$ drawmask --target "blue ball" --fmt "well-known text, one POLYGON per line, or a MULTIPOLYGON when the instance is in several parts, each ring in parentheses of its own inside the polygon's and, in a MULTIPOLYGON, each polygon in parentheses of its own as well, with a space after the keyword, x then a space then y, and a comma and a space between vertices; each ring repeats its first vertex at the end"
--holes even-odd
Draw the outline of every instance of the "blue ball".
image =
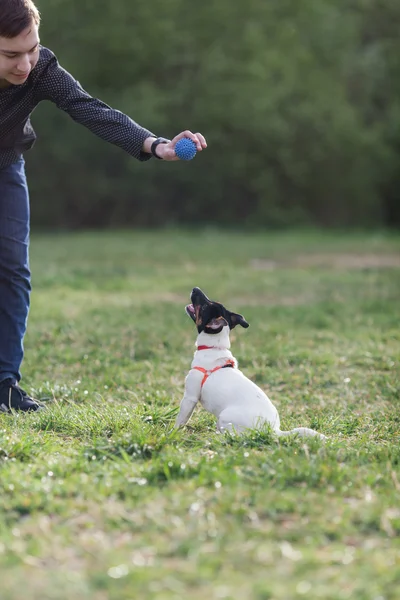
POLYGON ((191 139, 187 138, 183 138, 176 143, 175 150, 176 154, 180 160, 189 160, 193 159, 197 152, 196 144, 191 139))

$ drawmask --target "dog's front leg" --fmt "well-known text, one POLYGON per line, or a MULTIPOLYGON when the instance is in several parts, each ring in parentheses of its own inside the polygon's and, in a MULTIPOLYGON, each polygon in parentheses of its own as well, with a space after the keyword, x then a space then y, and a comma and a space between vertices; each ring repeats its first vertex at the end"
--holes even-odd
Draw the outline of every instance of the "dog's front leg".
POLYGON ((180 405, 180 410, 176 420, 175 427, 180 427, 185 425, 189 420, 200 397, 202 376, 195 372, 191 371, 186 378, 185 383, 185 392, 180 405))

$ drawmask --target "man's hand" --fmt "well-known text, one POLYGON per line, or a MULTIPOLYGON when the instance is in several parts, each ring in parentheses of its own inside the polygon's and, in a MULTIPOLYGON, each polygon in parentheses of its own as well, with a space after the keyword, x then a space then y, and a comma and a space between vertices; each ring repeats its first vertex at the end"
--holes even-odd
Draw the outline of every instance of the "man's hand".
MULTIPOLYGON (((156 152, 159 157, 166 161, 178 161, 179 159, 175 152, 175 146, 178 141, 185 137, 191 139, 196 145, 197 151, 201 151, 207 147, 206 141, 203 135, 199 133, 193 134, 191 131, 187 130, 175 136, 169 143, 162 143, 157 145, 156 152)), ((155 138, 148 138, 143 145, 143 151, 151 153, 150 147, 155 138)))

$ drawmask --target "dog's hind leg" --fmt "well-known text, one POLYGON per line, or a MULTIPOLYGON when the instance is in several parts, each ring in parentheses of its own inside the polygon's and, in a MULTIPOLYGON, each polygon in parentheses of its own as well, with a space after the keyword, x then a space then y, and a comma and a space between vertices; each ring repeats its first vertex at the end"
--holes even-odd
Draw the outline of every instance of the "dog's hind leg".
POLYGON ((286 436, 297 435, 301 437, 316 437, 322 440, 327 439, 326 436, 312 429, 304 427, 300 427, 289 431, 284 431, 276 430, 276 434, 279 436, 286 436))
POLYGON ((237 433, 241 433, 248 429, 253 427, 252 422, 244 422, 243 415, 243 411, 236 407, 228 407, 220 413, 218 420, 217 425, 218 430, 222 433, 226 432, 237 433))

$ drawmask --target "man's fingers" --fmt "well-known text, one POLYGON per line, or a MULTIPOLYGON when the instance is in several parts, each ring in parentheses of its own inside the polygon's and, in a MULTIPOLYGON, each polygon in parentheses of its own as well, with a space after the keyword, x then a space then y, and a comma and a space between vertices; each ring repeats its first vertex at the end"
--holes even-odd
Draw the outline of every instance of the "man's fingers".
POLYGON ((202 149, 207 147, 207 143, 205 138, 202 134, 197 132, 196 134, 195 134, 199 141, 200 141, 201 147, 202 149))
POLYGON ((175 137, 173 138, 172 142, 174 146, 180 139, 187 138, 191 139, 196 145, 197 150, 200 151, 207 146, 204 136, 200 134, 195 134, 189 130, 185 130, 185 131, 179 134, 175 137))

